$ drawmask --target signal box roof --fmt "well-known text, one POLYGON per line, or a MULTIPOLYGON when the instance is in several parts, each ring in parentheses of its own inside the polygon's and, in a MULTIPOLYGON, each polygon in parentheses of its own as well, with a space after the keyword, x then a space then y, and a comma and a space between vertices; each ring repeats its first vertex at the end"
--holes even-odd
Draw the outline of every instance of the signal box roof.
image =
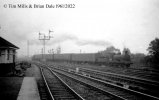
POLYGON ((18 49, 20 48, 14 45, 8 41, 1 37, 0 38, 0 49, 4 49, 3 48, 5 49, 7 48, 14 49, 18 49))

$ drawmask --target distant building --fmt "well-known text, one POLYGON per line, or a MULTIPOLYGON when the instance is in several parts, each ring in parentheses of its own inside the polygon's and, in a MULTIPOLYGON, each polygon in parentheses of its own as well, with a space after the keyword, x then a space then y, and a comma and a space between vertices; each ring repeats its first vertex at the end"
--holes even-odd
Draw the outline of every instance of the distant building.
POLYGON ((0 38, 0 75, 2 75, 2 76, 10 73, 13 72, 15 66, 15 62, 17 57, 16 56, 16 50, 19 49, 19 48, 8 41, 1 37, 0 38))

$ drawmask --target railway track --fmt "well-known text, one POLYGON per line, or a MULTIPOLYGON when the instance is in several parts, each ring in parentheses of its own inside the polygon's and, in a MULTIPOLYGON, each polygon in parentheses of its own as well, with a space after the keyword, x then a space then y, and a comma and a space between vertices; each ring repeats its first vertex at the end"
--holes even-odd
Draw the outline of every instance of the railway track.
MULTIPOLYGON (((79 92, 80 89, 84 87, 81 92, 83 92, 79 94, 82 95, 82 97, 80 95, 80 99, 78 99, 77 100, 82 100, 81 99, 84 100, 125 100, 124 98, 117 96, 113 94, 112 96, 112 94, 105 91, 101 89, 94 86, 92 86, 88 84, 82 82, 77 79, 72 79, 72 78, 67 76, 63 74, 60 79, 60 77, 58 76, 61 76, 56 74, 58 73, 56 73, 51 70, 53 75, 54 73, 56 76, 57 77, 66 84, 72 85, 75 84, 73 85, 77 87, 76 90, 77 91, 79 92), (65 81, 67 80, 67 83, 66 83, 62 80, 66 80, 65 81), (78 87, 78 91, 77 89, 78 87), (73 81, 75 82, 72 82, 73 81), (86 99, 83 99, 84 98, 86 99)), ((43 75, 45 82, 47 86, 50 93, 50 95, 52 95, 50 100, 72 100, 70 97, 66 98, 61 98, 62 97, 60 94, 60 98, 59 98, 54 99, 54 95, 52 94, 51 93, 51 89, 49 89, 49 85, 47 85, 48 84, 46 80, 46 78, 44 74, 43 69, 41 69, 42 74, 43 73, 42 77, 43 75)), ((60 88, 61 91, 61 88, 62 87, 58 86, 58 90, 60 88)), ((51 85, 55 85, 53 82, 51 85)), ((55 81, 55 79, 51 79, 53 78, 50 79, 55 81)), ((50 71, 46 72, 46 73, 50 73, 48 72, 50 71)), ((54 93, 56 92, 54 89, 54 93)), ((70 87, 68 85, 66 86, 70 87)), ((64 91, 63 88, 62 91, 64 91)), ((76 100, 77 99, 74 99, 73 100, 76 100)), ((66 93, 61 93, 64 94, 66 93)), ((58 84, 59 86, 59 83, 58 84)))
POLYGON ((158 74, 159 76, 159 72, 154 70, 150 70, 146 69, 148 70, 144 69, 137 69, 129 68, 129 69, 125 71, 125 74, 130 76, 134 76, 146 79, 154 80, 159 81, 158 74))
MULTIPOLYGON (((157 81, 153 81, 145 79, 129 76, 118 74, 107 72, 100 71, 86 68, 79 68, 78 73, 79 74, 84 74, 89 76, 93 78, 99 79, 103 81, 110 82, 119 86, 133 90, 145 93, 151 95, 157 96, 158 98, 158 94, 159 84, 157 81)), ((75 67, 74 69, 70 67, 68 68, 69 67, 60 66, 56 66, 56 68, 62 69, 67 71, 67 70, 72 72, 76 72, 77 74, 75 67)))
POLYGON ((38 81, 38 88, 41 100, 51 100, 50 96, 47 89, 46 88, 45 84, 43 80, 39 80, 41 81, 38 81))
MULTIPOLYGON (((155 96, 153 96, 149 94, 141 93, 141 92, 139 92, 132 90, 126 88, 126 89, 124 88, 125 90, 124 91, 126 91, 127 93, 132 92, 130 94, 133 93, 133 98, 135 98, 135 100, 137 99, 140 99, 140 100, 151 100, 154 99, 154 100, 158 100, 159 98, 155 96), (135 95, 138 95, 135 97, 135 95), (128 91, 130 91, 128 92, 128 91), (143 99, 144 98, 144 99, 143 99)), ((106 82, 102 80, 96 79, 95 80, 98 80, 103 83, 102 84, 111 84, 111 85, 115 85, 110 83, 110 82, 106 82)), ((62 71, 64 71, 68 73, 68 69, 65 67, 62 68, 60 67, 60 69, 64 69, 62 71)), ((118 88, 120 88, 120 89, 124 87, 121 87, 116 85, 115 86, 117 86, 118 88)), ((83 74, 81 74, 81 77, 83 74)), ((110 91, 110 93, 113 93, 110 91)), ((121 91, 119 91, 119 94, 121 91)), ((84 75, 86 75, 85 73, 84 75)), ((88 75, 90 77, 90 75, 88 75)), ((132 100, 134 100, 134 99, 132 99, 132 100)), ((46 65, 45 65, 46 66, 46 65)), ((48 66, 47 67, 48 67, 48 66)), ((55 68, 55 67, 54 67, 55 68)), ((57 68, 57 67, 56 68, 57 68)), ((59 69, 58 69, 59 70, 59 69)), ((79 74, 79 73, 78 73, 79 74)), ((92 77, 91 78, 92 78, 92 77)), ((93 78, 94 79, 94 78, 93 78)), ((90 83, 90 82, 89 83, 90 83)), ((110 90, 111 90, 111 89, 110 90)), ((113 89, 112 89, 113 90, 113 89)), ((129 95, 129 94, 128 94, 129 95)), ((129 100, 129 99, 128 99, 129 100)), ((131 99, 130 99, 131 100, 131 99)))
POLYGON ((147 69, 143 69, 127 68, 121 68, 107 67, 109 68, 105 67, 97 66, 89 65, 73 64, 74 65, 67 63, 61 63, 63 64, 53 63, 55 64, 63 66, 66 66, 71 68, 71 67, 73 68, 77 67, 81 68, 85 68, 92 69, 105 72, 109 72, 119 74, 130 76, 142 78, 146 79, 159 81, 159 76, 158 78, 159 73, 158 73, 159 71, 147 69))
MULTIPOLYGON (((45 82, 44 82, 44 79, 42 78, 42 74, 40 74, 41 70, 39 69, 40 70, 40 72, 38 73, 39 74, 37 79, 37 86, 38 86, 39 94, 40 95, 40 98, 41 100, 51 100, 50 94, 49 94, 48 89, 46 88, 45 82)), ((39 68, 39 67, 38 67, 39 68)))
POLYGON ((79 92, 79 93, 84 99, 89 100, 108 100, 106 99, 111 100, 125 100, 125 99, 121 97, 108 92, 109 91, 106 91, 102 89, 97 87, 98 86, 91 85, 87 83, 77 79, 78 78, 74 78, 67 74, 68 75, 61 73, 60 73, 50 68, 51 71, 54 72, 64 80, 66 81, 64 82, 66 82, 77 91, 79 92), (83 91, 80 91, 81 90, 83 91))
POLYGON ((50 96, 50 100, 85 100, 72 89, 60 78, 54 73, 52 73, 47 69, 45 69, 41 68, 41 72, 46 86, 50 96))
POLYGON ((60 71, 56 69, 57 72, 60 73, 70 76, 75 79, 77 79, 86 83, 88 83, 93 86, 97 86, 99 88, 103 89, 108 92, 112 94, 116 95, 122 98, 124 98, 124 100, 158 100, 159 98, 158 98, 154 96, 149 95, 138 92, 128 89, 122 88, 116 85, 106 82, 96 79, 92 78, 77 74, 70 73, 66 71, 62 70, 60 70, 60 71))
POLYGON ((120 74, 113 73, 109 72, 106 72, 95 70, 84 68, 80 68, 82 72, 84 72, 91 73, 91 72, 96 74, 105 75, 106 77, 106 75, 114 77, 122 78, 126 80, 126 79, 129 80, 137 81, 141 83, 145 83, 144 82, 148 84, 155 85, 153 86, 158 86, 159 84, 159 82, 157 81, 155 81, 147 79, 137 77, 124 75, 120 74))
POLYGON ((145 79, 133 77, 128 76, 124 75, 111 73, 99 71, 89 69, 83 68, 82 67, 80 71, 86 73, 92 77, 95 78, 105 81, 108 81, 123 87, 138 91, 147 93, 153 95, 158 96, 159 82, 155 81, 153 81, 145 79))

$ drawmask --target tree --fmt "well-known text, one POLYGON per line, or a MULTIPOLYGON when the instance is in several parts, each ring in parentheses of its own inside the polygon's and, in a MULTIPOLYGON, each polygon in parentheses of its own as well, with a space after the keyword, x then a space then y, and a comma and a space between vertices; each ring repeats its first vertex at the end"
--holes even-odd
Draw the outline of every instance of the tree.
POLYGON ((152 65, 159 65, 159 39, 157 38, 154 39, 156 40, 152 40, 149 45, 148 49, 147 49, 149 53, 149 60, 152 65))

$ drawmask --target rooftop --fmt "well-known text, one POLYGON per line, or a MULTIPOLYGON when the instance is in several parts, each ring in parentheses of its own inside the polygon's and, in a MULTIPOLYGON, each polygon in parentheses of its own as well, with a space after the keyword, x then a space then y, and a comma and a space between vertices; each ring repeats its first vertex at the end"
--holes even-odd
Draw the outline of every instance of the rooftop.
POLYGON ((1 37, 0 38, 0 48, 7 48, 18 49, 20 48, 16 46, 8 41, 1 37))

